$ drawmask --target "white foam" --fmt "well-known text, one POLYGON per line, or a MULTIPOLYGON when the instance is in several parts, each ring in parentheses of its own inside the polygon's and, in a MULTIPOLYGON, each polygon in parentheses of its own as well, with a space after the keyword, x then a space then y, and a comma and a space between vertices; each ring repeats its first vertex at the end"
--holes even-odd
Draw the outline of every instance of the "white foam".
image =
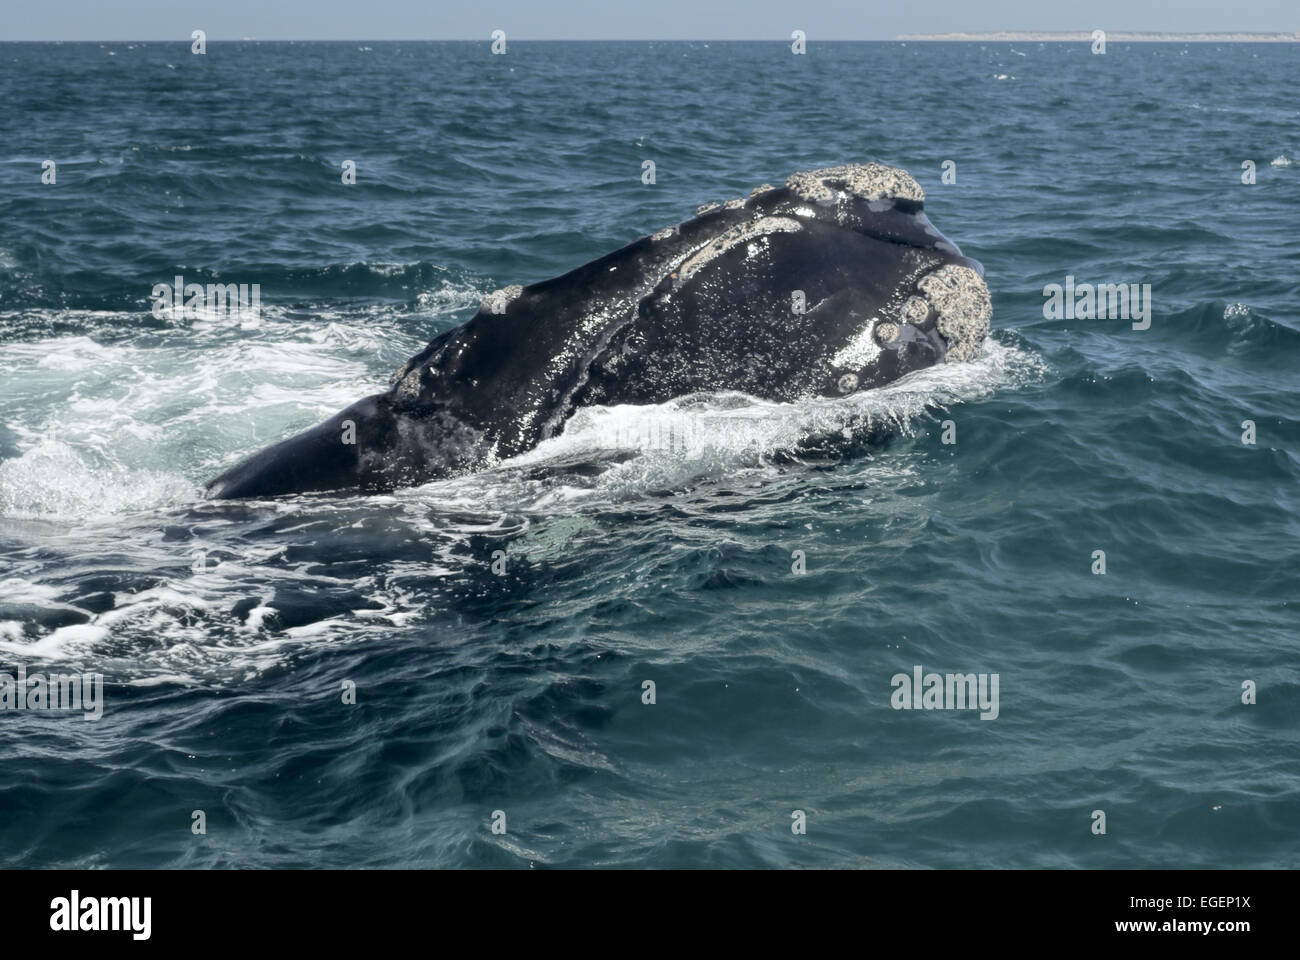
POLYGON ((21 660, 34 659, 65 659, 103 640, 109 635, 105 628, 92 624, 77 624, 60 627, 33 642, 26 642, 16 639, 0 642, 0 651, 16 656, 21 660))
POLYGON ((1041 379, 1046 369, 1039 358, 989 339, 970 362, 943 364, 913 373, 889 385, 836 398, 816 398, 793 403, 767 401, 732 392, 679 398, 660 405, 581 408, 569 419, 562 434, 478 474, 427 484, 412 495, 423 501, 469 509, 540 509, 597 495, 625 496, 748 465, 760 465, 776 453, 794 451, 807 442, 880 426, 911 433, 915 421, 931 410, 980 399, 999 389, 1041 379), (612 462, 593 486, 539 486, 519 481, 520 473, 554 465, 606 459, 612 462))
POLYGON ((114 465, 93 465, 69 446, 58 441, 44 440, 18 457, 0 462, 0 516, 23 519, 45 518, 86 519, 151 509, 194 499, 196 487, 180 474, 146 470, 130 470, 114 465))
MULTIPOLYGON (((322 315, 307 321, 282 320, 250 332, 228 324, 199 324, 178 328, 145 327, 128 339, 66 336, 0 344, 0 432, 13 437, 18 453, 0 461, 0 518, 90 520, 193 501, 202 482, 251 451, 307 427, 365 395, 384 390, 384 376, 398 358, 407 357, 425 344, 420 327, 389 311, 363 320, 322 315)), ((147 321, 144 315, 60 311, 51 313, 50 323, 81 323, 110 329, 147 321)))

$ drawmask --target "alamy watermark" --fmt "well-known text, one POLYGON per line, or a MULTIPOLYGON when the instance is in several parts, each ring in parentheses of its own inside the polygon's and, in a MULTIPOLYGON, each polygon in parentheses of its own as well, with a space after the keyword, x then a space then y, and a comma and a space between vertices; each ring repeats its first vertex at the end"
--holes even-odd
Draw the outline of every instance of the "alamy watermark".
POLYGON ((100 720, 103 712, 103 676, 99 674, 28 674, 26 665, 18 666, 16 675, 0 671, 0 710, 31 711, 81 711, 85 720, 100 720))
POLYGON ((56 897, 50 901, 51 914, 49 925, 51 930, 57 932, 130 932, 134 941, 150 940, 152 897, 104 897, 82 896, 79 890, 73 889, 68 897, 56 897))
POLYGON ((1044 286, 1043 317, 1050 320, 1071 319, 1115 319, 1134 320, 1131 327, 1135 330, 1145 330, 1150 327, 1151 307, 1151 284, 1076 283, 1074 275, 1067 275, 1065 285, 1050 283, 1044 286))
POLYGON ((914 665, 912 674, 898 673, 891 678, 891 685, 894 689, 890 703, 895 710, 913 709, 922 710, 945 709, 949 710, 978 709, 982 720, 995 720, 999 714, 999 674, 976 673, 954 674, 924 673, 922 665, 914 665))
POLYGON ((707 423, 687 418, 666 420, 649 417, 639 417, 628 423, 621 424, 615 429, 613 441, 616 448, 663 451, 685 454, 695 457, 702 457, 716 448, 717 438, 707 423))
POLYGON ((153 318, 161 320, 182 318, 190 320, 226 319, 237 320, 244 326, 253 327, 260 325, 261 313, 260 284, 210 283, 186 283, 182 275, 176 275, 172 284, 160 283, 153 286, 151 293, 153 318))

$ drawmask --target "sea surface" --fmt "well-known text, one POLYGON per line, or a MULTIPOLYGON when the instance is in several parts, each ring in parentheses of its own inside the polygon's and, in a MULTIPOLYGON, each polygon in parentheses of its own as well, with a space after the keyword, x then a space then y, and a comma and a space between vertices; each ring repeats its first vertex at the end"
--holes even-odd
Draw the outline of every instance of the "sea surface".
POLYGON ((0 710, 0 864, 12 867, 1296 867, 1300 861, 1300 48, 1294 45, 1068 44, 829 43, 812 39, 805 56, 773 43, 527 43, 493 56, 488 42, 226 43, 0 43, 0 672, 103 674, 103 714, 0 710), (930 219, 988 270, 995 330, 981 356, 841 400, 782 405, 723 395, 700 403, 588 410, 535 452, 477 475, 380 496, 204 502, 202 483, 243 457, 385 387, 391 371, 498 287, 550 278, 718 202, 806 168, 872 159, 905 167, 924 185, 930 219), (894 676, 922 671, 998 675, 997 719, 969 710, 893 709, 894 676), (1043 286, 1074 282, 1151 284, 1151 320, 1046 318, 1043 286), (260 284, 261 321, 152 311, 152 289, 179 274, 188 282, 260 284), (871 444, 836 442, 846 425, 865 419, 885 429, 871 444))

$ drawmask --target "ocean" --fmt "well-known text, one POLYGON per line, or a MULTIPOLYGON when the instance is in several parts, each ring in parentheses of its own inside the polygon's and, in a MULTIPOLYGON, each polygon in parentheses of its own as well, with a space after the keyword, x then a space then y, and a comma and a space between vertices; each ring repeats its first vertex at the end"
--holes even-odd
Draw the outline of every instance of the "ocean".
POLYGON ((0 864, 10 867, 1228 868, 1300 866, 1300 286, 1299 47, 1289 44, 1025 44, 832 43, 615 43, 509 42, 504 56, 483 42, 221 43, 0 43, 0 674, 102 674, 101 712, 0 710, 0 864), (995 330, 980 356, 840 400, 777 404, 742 397, 585 411, 535 451, 479 474, 383 495, 204 501, 202 483, 247 455, 387 386, 389 373, 500 286, 544 280, 796 170, 871 159, 907 168, 925 188, 930 219, 987 269, 995 330), (259 319, 153 310, 153 288, 184 281, 258 285, 259 319), (1050 315, 1044 288, 1068 283, 1149 288, 1148 318, 1050 315), (934 672, 997 681, 996 709, 912 709, 899 684, 934 672), (846 423, 879 425, 871 443, 835 442, 846 423))

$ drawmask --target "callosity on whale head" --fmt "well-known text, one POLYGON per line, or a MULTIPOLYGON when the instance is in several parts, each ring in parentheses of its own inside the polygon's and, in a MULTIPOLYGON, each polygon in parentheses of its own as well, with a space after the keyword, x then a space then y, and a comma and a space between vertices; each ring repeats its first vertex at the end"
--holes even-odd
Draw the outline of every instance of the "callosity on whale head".
POLYGON ((388 391, 371 397, 233 467, 209 483, 209 497, 263 497, 310 491, 395 489, 482 468, 558 434, 575 409, 594 404, 650 404, 701 391, 737 391, 779 402, 845 394, 886 384, 918 369, 974 358, 990 329, 991 305, 981 266, 935 229, 923 212, 924 192, 906 171, 878 164, 854 164, 796 173, 780 187, 762 185, 745 198, 702 206, 694 216, 551 280, 499 290, 485 298, 477 314, 462 326, 442 334, 395 372, 388 391))

